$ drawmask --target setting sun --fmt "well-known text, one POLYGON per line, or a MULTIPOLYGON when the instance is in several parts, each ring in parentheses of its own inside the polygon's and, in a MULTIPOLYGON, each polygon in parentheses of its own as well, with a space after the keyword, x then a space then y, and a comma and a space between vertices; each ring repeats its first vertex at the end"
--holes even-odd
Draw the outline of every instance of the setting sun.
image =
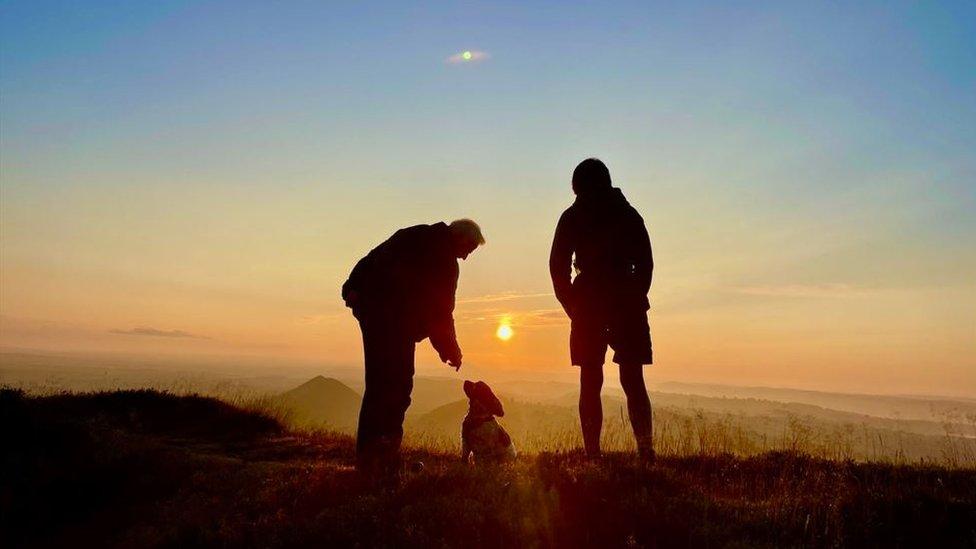
POLYGON ((514 332, 510 325, 506 324, 501 324, 498 328, 496 332, 496 336, 501 340, 506 341, 510 339, 514 334, 514 332))

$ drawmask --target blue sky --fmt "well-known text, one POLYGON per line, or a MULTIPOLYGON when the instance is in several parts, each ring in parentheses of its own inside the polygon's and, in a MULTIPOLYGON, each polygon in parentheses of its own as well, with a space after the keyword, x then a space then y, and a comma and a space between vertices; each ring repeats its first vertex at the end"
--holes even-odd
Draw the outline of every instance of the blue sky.
MULTIPOLYGON (((659 259, 660 333, 689 333, 737 315, 769 321, 769 311, 781 309, 797 340, 835 322, 830 310, 863 319, 854 329, 871 331, 871 318, 910 306, 872 346, 940 330, 944 356, 963 356, 951 372, 976 389, 976 380, 962 372, 976 360, 973 347, 976 261, 976 9, 972 2, 746 3, 603 3, 41 2, 0 3, 0 122, 5 293, 3 315, 86 325, 82 302, 58 295, 61 290, 126 302, 108 291, 121 279, 280 299, 278 315, 339 309, 332 292, 356 257, 399 225, 470 215, 484 224, 490 245, 464 272, 461 291, 469 295, 547 291, 544 260, 555 219, 572 199, 567 183, 574 163, 591 154, 606 159, 618 184, 649 221, 659 259), (796 295, 828 300, 866 292, 895 292, 846 302, 767 302, 796 295), (446 58, 468 48, 489 54, 481 63, 449 64, 446 58), (702 319, 678 322, 688 311, 702 311, 702 319)), ((188 326, 164 305, 145 303, 99 318, 95 331, 124 330, 139 322, 159 329, 217 332, 214 342, 256 338, 227 328, 201 303, 200 326, 188 326)), ((925 347, 905 353, 906 371, 921 376, 925 347)), ((881 351, 863 365, 866 377, 888 357, 881 351)), ((673 360, 687 370, 696 360, 673 360)), ((326 350, 345 353, 338 341, 326 350)), ((307 341, 303 352, 322 351, 307 341)))

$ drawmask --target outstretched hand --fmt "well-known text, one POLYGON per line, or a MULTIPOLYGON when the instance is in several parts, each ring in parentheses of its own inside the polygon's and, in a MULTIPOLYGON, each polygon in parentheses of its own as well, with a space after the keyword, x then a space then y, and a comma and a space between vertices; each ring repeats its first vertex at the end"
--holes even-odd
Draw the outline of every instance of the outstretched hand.
POLYGON ((455 349, 455 351, 449 354, 441 354, 440 356, 441 360, 457 371, 460 369, 462 362, 462 354, 460 349, 455 349))

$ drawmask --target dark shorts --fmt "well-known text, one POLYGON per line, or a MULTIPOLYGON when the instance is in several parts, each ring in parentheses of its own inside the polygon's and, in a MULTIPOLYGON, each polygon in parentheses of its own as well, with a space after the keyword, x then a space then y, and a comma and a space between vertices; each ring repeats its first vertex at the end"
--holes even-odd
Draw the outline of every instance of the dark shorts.
POLYGON ((608 346, 614 350, 613 361, 618 364, 652 364, 653 360, 652 345, 646 309, 642 307, 623 307, 604 311, 594 308, 583 308, 574 312, 571 324, 570 346, 572 363, 578 366, 603 366, 608 346))

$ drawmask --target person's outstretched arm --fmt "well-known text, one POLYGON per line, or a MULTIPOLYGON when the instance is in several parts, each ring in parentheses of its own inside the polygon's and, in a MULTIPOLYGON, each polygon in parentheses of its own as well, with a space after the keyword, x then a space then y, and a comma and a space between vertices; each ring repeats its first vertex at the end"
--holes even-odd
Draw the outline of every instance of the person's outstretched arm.
POLYGON ((571 278, 572 268, 572 257, 575 249, 568 212, 564 212, 557 225, 551 249, 549 261, 549 269, 555 296, 562 306, 567 315, 571 315, 572 301, 572 282, 571 278))
POLYGON ((431 344, 438 353, 442 361, 447 362, 459 369, 461 361, 461 351, 457 341, 453 315, 455 304, 455 297, 459 273, 456 260, 451 260, 439 268, 429 282, 433 285, 431 294, 432 298, 429 304, 429 331, 431 344))

